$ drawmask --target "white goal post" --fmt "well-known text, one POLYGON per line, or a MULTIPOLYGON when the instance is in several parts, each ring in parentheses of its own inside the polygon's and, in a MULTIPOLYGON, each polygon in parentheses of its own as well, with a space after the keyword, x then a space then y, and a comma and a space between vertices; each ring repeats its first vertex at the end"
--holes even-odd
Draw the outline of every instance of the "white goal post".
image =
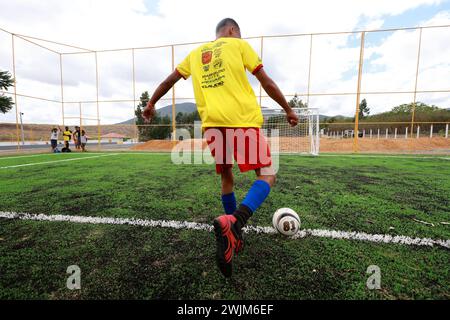
POLYGON ((319 113, 317 108, 293 108, 299 118, 298 126, 291 127, 287 121, 285 112, 281 109, 268 110, 266 109, 263 110, 264 123, 262 128, 268 139, 270 144, 272 144, 274 139, 278 139, 280 153, 292 153, 318 155, 319 151, 320 138, 319 113))

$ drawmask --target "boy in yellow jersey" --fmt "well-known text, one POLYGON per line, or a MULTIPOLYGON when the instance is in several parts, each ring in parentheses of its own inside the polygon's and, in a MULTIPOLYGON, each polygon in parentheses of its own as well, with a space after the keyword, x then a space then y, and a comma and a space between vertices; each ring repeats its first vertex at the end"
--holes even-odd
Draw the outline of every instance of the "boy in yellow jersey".
POLYGON ((234 19, 225 18, 216 26, 216 40, 194 49, 156 89, 143 113, 145 119, 150 120, 155 116, 155 103, 169 91, 174 84, 182 78, 187 79, 191 75, 196 102, 206 139, 216 163, 216 172, 222 176, 222 202, 226 214, 218 217, 213 221, 217 246, 216 258, 220 270, 224 276, 231 277, 233 256, 243 247, 242 229, 254 212, 266 199, 276 178, 272 165, 269 147, 260 129, 263 123, 261 109, 247 77, 246 70, 252 73, 260 82, 266 93, 286 111, 287 119, 291 126, 297 125, 298 118, 287 102, 277 85, 265 72, 261 60, 249 44, 241 38, 240 28, 234 19), (233 158, 237 163, 241 172, 254 170, 257 177, 241 204, 237 207, 234 193, 233 158))
POLYGON ((63 130, 63 135, 64 143, 66 150, 69 149, 69 144, 72 137, 72 131, 68 129, 70 128, 66 126, 64 132, 63 130))

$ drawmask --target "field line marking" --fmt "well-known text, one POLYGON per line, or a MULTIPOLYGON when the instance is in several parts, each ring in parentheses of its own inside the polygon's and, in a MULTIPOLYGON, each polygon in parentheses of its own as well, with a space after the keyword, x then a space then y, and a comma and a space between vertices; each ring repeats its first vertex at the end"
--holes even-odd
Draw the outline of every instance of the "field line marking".
MULTIPOLYGON (((177 229, 201 230, 211 232, 213 229, 212 225, 208 224, 184 221, 164 220, 153 220, 129 218, 96 217, 86 216, 54 215, 7 212, 0 211, 0 218, 37 221, 68 222, 94 224, 129 225, 148 227, 157 227, 177 229)), ((372 234, 361 232, 353 232, 332 230, 320 229, 303 229, 290 239, 298 239, 308 237, 314 237, 334 239, 356 240, 379 243, 408 245, 433 247, 434 246, 450 249, 450 239, 446 240, 423 238, 415 238, 399 235, 394 236, 386 234, 372 234)), ((243 229, 245 233, 270 234, 277 234, 276 230, 271 227, 248 226, 243 229)))
POLYGON ((75 153, 42 153, 30 155, 14 156, 9 157, 7 156, 0 156, 0 161, 3 160, 15 159, 19 158, 23 158, 41 156, 61 156, 70 155, 82 155, 80 154, 87 155, 92 155, 109 154, 105 152, 101 153, 93 152, 89 152, 88 154, 84 153, 78 153, 73 152, 75 153))
POLYGON ((107 154, 94 156, 82 157, 76 157, 68 159, 59 160, 51 161, 38 162, 25 164, 16 165, 0 167, 0 169, 16 168, 18 167, 31 166, 45 164, 49 164, 63 162, 69 161, 82 160, 96 158, 109 156, 118 155, 114 153, 115 154, 107 154))
POLYGON ((9 159, 15 159, 20 158, 33 157, 45 155, 52 155, 54 154, 42 153, 40 154, 27 155, 19 156, 4 157, 2 156, 1 155, 0 160, 9 159))

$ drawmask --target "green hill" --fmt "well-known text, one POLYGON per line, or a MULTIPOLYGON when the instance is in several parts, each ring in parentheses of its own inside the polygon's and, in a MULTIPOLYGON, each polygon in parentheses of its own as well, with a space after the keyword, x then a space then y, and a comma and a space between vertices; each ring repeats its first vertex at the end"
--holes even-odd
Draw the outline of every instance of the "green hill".
MULTIPOLYGON (((196 111, 197 110, 196 103, 186 102, 184 103, 180 103, 175 105, 176 107, 176 113, 182 112, 183 113, 192 113, 196 111)), ((158 113, 160 117, 168 116, 171 117, 172 115, 172 105, 168 105, 161 108, 157 109, 157 113, 158 113)), ((119 123, 116 124, 135 124, 136 119, 134 118, 133 118, 119 123)))

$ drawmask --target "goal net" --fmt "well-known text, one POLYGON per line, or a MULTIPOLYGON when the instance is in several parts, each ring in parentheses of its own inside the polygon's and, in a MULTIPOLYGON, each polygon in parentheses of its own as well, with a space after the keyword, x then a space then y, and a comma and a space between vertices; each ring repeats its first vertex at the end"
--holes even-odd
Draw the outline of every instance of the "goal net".
POLYGON ((319 155, 319 116, 318 109, 312 108, 293 108, 299 119, 298 125, 294 127, 290 126, 286 119, 286 115, 284 110, 264 110, 263 114, 264 120, 263 129, 272 147, 277 146, 280 153, 293 153, 319 155))

